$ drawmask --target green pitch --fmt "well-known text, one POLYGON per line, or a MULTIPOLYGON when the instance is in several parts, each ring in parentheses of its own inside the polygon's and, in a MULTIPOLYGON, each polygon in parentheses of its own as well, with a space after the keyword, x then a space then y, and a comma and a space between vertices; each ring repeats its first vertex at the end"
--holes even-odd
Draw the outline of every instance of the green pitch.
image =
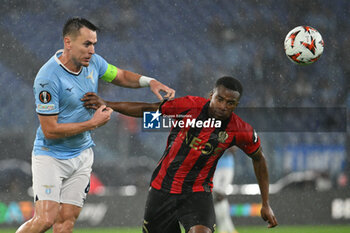
POLYGON ((350 233, 350 225, 346 226, 335 225, 331 225, 329 226, 276 226, 278 227, 272 229, 268 229, 263 227, 237 227, 238 232, 241 233, 350 233))
MULTIPOLYGON (((327 226, 279 226, 272 229, 268 229, 263 226, 256 227, 237 227, 238 233, 350 233, 350 225, 331 225, 327 226)), ((142 233, 141 228, 88 228, 90 229, 84 228, 76 228, 73 233, 142 233)), ((0 228, 0 233, 13 233, 17 229, 0 228)), ((51 232, 51 230, 47 232, 51 232)))

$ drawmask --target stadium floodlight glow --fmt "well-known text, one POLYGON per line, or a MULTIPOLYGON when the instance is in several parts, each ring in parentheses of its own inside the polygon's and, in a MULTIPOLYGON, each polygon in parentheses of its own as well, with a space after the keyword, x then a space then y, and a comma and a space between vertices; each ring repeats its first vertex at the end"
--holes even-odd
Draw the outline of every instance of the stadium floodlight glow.
POLYGON ((120 191, 120 195, 123 196, 135 196, 137 192, 137 189, 135 185, 129 185, 121 187, 120 191))
POLYGON ((235 190, 236 191, 233 186, 234 185, 229 184, 226 188, 225 190, 225 194, 228 195, 234 194, 235 190))
POLYGON ((260 192, 259 185, 257 184, 245 184, 247 185, 242 185, 241 188, 241 194, 248 195, 256 195, 260 194, 260 192))

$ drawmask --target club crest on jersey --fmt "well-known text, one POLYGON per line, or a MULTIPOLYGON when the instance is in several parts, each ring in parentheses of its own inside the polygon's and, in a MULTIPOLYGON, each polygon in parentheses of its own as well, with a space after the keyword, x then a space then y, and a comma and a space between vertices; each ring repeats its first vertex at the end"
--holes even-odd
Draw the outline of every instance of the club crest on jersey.
POLYGON ((220 143, 224 143, 228 137, 228 135, 226 131, 220 131, 218 134, 218 140, 220 143))
POLYGON ((51 94, 47 91, 41 91, 39 95, 39 100, 43 103, 45 104, 50 102, 51 100, 51 94))
POLYGON ((52 185, 43 185, 44 188, 45 186, 45 192, 47 195, 51 194, 53 186, 54 187, 56 186, 52 185))

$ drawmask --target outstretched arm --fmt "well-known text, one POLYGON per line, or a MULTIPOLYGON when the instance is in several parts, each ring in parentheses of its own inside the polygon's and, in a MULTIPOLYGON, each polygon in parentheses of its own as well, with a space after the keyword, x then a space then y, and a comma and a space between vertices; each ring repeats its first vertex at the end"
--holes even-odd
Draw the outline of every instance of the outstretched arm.
POLYGON ((269 179, 267 166, 266 162, 265 157, 261 149, 251 156, 251 157, 253 161, 254 170, 259 186, 261 194, 262 201, 261 216, 265 221, 268 221, 268 228, 270 228, 274 227, 278 224, 273 212, 269 204, 269 179))
POLYGON ((118 70, 116 77, 113 79, 112 83, 119 86, 133 88, 147 87, 149 86, 152 92, 156 95, 159 100, 163 100, 163 97, 161 96, 161 92, 165 92, 164 98, 173 99, 175 95, 175 90, 172 89, 160 82, 155 79, 144 76, 142 76, 139 74, 129 71, 117 68, 118 70))
POLYGON ((108 107, 112 108, 113 110, 128 116, 137 117, 142 117, 144 111, 157 111, 160 105, 160 103, 155 103, 133 102, 116 102, 106 101, 104 100, 95 93, 91 92, 85 94, 83 98, 80 100, 84 101, 84 106, 87 108, 94 109, 98 109, 101 105, 105 105, 108 107))

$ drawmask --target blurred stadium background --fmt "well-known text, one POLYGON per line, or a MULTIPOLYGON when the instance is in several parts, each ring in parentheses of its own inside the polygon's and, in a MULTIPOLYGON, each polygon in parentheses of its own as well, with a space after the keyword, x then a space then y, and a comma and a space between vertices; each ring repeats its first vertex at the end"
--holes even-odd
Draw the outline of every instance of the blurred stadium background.
MULTIPOLYGON (((270 171, 271 189, 271 204, 281 225, 315 224, 349 224, 350 218, 350 153, 349 107, 350 103, 350 39, 350 2, 346 0, 295 0, 291 1, 261 0, 230 1, 198 0, 158 1, 116 0, 112 1, 54 0, 2 0, 0 10, 0 104, 0 227, 11 227, 19 225, 33 214, 32 199, 30 195, 31 178, 30 161, 32 145, 38 124, 32 91, 32 85, 37 71, 58 49, 62 48, 61 28, 68 17, 77 16, 88 18, 100 27, 96 52, 114 65, 156 78, 176 89, 178 96, 191 95, 206 96, 217 78, 223 75, 232 75, 241 80, 244 86, 244 94, 239 107, 246 109, 260 109, 265 113, 260 116, 247 114, 244 118, 256 128, 262 140, 270 171), (325 42, 325 51, 319 61, 309 66, 298 66, 291 63, 284 54, 283 41, 289 30, 299 25, 309 25, 319 30, 325 42), (323 109, 332 111, 318 129, 313 116, 293 113, 292 108, 310 110, 323 115, 323 109), (273 119, 279 119, 279 115, 270 115, 269 110, 285 109, 291 112, 286 128, 276 128, 273 119)), ((94 138, 96 142, 94 172, 96 182, 79 219, 78 226, 105 227, 135 227, 142 223, 143 208, 150 176, 165 147, 166 132, 145 132, 141 130, 141 120, 114 114, 109 124, 95 131, 94 138)), ((236 156, 234 185, 231 190, 231 214, 239 230, 239 225, 263 225, 257 213, 260 198, 249 184, 256 183, 250 160, 241 153, 236 156)), ((148 90, 142 89, 136 90, 124 89, 100 82, 99 93, 103 98, 113 100, 158 101, 148 90)))

